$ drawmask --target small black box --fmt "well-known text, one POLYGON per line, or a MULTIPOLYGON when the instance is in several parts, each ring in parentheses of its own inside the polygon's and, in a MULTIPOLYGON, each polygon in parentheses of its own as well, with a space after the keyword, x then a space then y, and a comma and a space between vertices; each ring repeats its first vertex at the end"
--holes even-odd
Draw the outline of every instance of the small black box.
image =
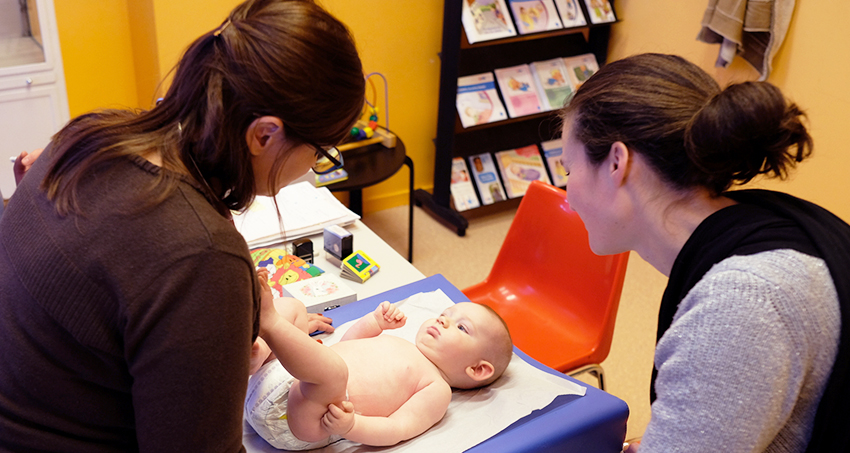
POLYGON ((313 244, 311 240, 307 238, 300 238, 302 239, 297 239, 292 242, 292 254, 300 258, 309 263, 313 263, 313 244))

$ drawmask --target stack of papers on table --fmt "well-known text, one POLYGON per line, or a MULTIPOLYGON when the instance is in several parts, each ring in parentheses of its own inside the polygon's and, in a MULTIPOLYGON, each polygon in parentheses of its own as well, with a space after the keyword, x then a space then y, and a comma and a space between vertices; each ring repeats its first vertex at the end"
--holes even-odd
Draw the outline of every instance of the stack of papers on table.
POLYGON ((243 213, 234 213, 234 222, 237 229, 244 237, 250 248, 260 247, 311 235, 321 233, 327 225, 349 225, 361 217, 351 211, 334 197, 326 187, 318 188, 307 182, 300 182, 283 188, 274 198, 270 197, 258 196, 252 204, 243 213), (275 205, 276 199, 282 221, 279 221, 275 205))

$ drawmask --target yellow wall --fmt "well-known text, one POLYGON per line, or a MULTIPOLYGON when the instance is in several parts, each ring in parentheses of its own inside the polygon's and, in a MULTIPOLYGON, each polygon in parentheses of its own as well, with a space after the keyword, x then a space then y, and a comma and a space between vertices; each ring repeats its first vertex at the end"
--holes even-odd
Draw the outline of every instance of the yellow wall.
POLYGON ((54 0, 54 5, 62 55, 71 118, 97 108, 134 108, 138 106, 127 0, 54 0))
MULTIPOLYGON (((850 3, 842 0, 824 0, 817 2, 798 1, 786 39, 774 61, 774 70, 768 80, 782 89, 786 96, 801 106, 807 113, 814 142, 814 151, 811 158, 800 165, 787 182, 769 181, 759 182, 758 186, 788 192, 822 205, 846 221, 850 221, 850 189, 845 172, 850 166, 850 151, 844 143, 849 119, 850 92, 847 88, 846 76, 850 71, 850 30, 844 20, 850 16, 850 3)), ((617 0, 614 5, 622 21, 613 27, 609 58, 615 59, 642 52, 659 52, 679 54, 700 65, 724 85, 733 81, 756 80, 759 74, 739 57, 726 69, 713 67, 719 46, 696 41, 700 21, 707 1, 657 0, 617 0)))
MULTIPOLYGON (((183 50, 195 37, 218 26, 228 11, 239 2, 234 0, 54 0, 56 9, 72 117, 98 107, 149 107, 158 81, 170 70, 183 50)), ((769 79, 808 112, 815 141, 815 153, 787 183, 764 183, 767 188, 780 188, 823 205, 850 221, 850 193, 840 171, 850 167, 850 155, 842 145, 850 95, 843 80, 850 66, 850 29, 842 25, 843 18, 850 16, 850 3, 839 0, 824 0, 815 5, 810 2, 799 2, 785 43, 774 63, 774 73, 769 79)), ((320 0, 323 5, 350 27, 361 52, 365 72, 381 72, 389 79, 390 126, 404 141, 416 167, 416 188, 432 189, 435 136, 443 1, 400 0, 320 0)), ((612 59, 648 51, 681 54, 711 72, 722 84, 735 80, 754 80, 758 74, 739 58, 727 69, 714 69, 717 47, 695 41, 706 1, 656 0, 615 0, 615 6, 622 21, 613 27, 610 51, 612 59)), ((403 169, 394 178, 364 191, 364 203, 366 212, 407 203, 407 172, 403 169)), ((378 102, 383 111, 383 97, 378 102)))

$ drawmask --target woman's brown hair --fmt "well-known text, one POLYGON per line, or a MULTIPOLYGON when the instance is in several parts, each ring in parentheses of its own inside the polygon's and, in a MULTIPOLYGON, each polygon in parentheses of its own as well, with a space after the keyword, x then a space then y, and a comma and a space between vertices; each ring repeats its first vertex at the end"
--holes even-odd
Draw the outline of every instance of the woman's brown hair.
POLYGON ((811 153, 812 141, 802 121, 803 113, 795 104, 787 102, 778 88, 766 82, 748 82, 731 85, 723 89, 702 69, 678 56, 658 54, 640 54, 607 64, 583 84, 561 114, 564 121, 571 121, 573 135, 585 146, 589 160, 597 165, 607 158, 612 144, 619 141, 643 156, 662 178, 674 188, 684 190, 703 186, 715 197, 735 184, 743 184, 760 174, 783 178, 790 168, 811 153))
MULTIPOLYGON (((220 211, 239 210, 250 204, 255 195, 255 181, 246 140, 247 127, 258 117, 268 115, 281 118, 291 144, 312 143, 320 145, 334 145, 341 141, 361 112, 365 91, 362 67, 352 36, 344 25, 311 0, 249 0, 236 7, 218 28, 203 35, 191 44, 176 67, 174 78, 164 98, 151 110, 138 113, 118 110, 109 110, 83 115, 73 120, 55 136, 50 157, 51 166, 42 184, 61 214, 78 210, 77 187, 80 182, 110 160, 124 156, 160 152, 164 168, 176 169, 185 168, 203 185, 208 184, 221 204, 220 211)), ((163 200, 177 187, 177 181, 170 172, 163 171, 145 196, 151 205, 163 200)), ((279 150, 270 181, 271 185, 287 159, 287 150, 279 150)))

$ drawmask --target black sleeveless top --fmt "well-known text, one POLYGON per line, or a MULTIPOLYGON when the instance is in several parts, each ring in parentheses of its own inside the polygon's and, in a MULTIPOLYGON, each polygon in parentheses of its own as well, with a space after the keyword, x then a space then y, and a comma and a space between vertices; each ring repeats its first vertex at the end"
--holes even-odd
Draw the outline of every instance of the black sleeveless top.
MULTIPOLYGON (((806 452, 844 451, 850 442, 850 226, 835 215, 816 205, 783 193, 761 190, 741 190, 723 194, 738 203, 714 213, 701 223, 688 240, 677 257, 671 270, 669 281, 662 298, 658 322, 657 341, 671 325, 679 303, 712 266, 730 256, 749 255, 771 250, 790 249, 822 259, 826 262, 838 294, 841 312, 841 331, 837 357, 816 414, 814 429, 806 452)), ((654 384, 658 371, 654 368, 651 389, 651 401, 656 399, 654 384)))

